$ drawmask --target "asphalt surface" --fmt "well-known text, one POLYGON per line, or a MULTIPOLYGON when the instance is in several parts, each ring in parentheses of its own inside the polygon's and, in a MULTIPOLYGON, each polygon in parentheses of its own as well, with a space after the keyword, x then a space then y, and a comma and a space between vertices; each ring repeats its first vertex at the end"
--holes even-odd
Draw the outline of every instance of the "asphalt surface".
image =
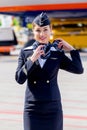
MULTIPOLYGON (((1 55, 0 58, 0 130, 23 130, 23 114, 24 96, 25 88, 26 84, 22 85, 20 85, 17 83, 16 82, 14 76, 15 78, 15 71, 17 66, 17 62, 18 56, 5 56, 1 55)), ((87 53, 80 53, 84 69, 84 73, 80 75, 70 73, 61 70, 59 73, 59 78, 58 76, 59 83, 62 99, 63 108, 64 118, 64 130, 87 130, 87 53)))

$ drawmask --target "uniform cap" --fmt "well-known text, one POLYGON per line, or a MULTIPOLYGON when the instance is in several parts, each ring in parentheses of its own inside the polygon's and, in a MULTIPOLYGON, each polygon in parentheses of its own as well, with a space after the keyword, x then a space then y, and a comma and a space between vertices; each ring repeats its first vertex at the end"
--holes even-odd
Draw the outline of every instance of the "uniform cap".
POLYGON ((35 18, 33 21, 33 23, 35 23, 41 27, 43 26, 50 25, 50 21, 47 15, 47 14, 42 12, 41 14, 36 17, 35 18))

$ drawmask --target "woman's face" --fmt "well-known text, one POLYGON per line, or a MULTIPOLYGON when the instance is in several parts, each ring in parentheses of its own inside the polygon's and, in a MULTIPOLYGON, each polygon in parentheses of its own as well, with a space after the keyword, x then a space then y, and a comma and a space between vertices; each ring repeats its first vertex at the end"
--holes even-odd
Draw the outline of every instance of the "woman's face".
POLYGON ((33 28, 34 37, 36 41, 39 41, 37 42, 47 44, 49 42, 51 33, 52 30, 50 25, 45 26, 41 27, 36 24, 35 24, 33 28))

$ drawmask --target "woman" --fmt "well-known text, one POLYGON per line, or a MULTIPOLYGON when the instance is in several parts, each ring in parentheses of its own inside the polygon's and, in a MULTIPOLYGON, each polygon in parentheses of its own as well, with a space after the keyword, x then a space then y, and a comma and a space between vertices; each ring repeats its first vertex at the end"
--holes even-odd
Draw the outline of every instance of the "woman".
POLYGON ((36 17, 33 22, 33 30, 35 41, 33 45, 33 46, 25 48, 22 49, 18 60, 18 65, 15 76, 16 80, 19 84, 23 84, 27 79, 27 85, 25 95, 24 116, 24 130, 63 130, 63 117, 61 101, 61 97, 57 81, 57 77, 59 69, 62 69, 68 71, 72 73, 81 74, 83 73, 83 69, 81 61, 80 56, 77 50, 75 50, 72 46, 62 39, 58 38, 56 42, 57 47, 54 46, 54 42, 52 45, 49 43, 51 31, 52 31, 51 24, 49 19, 46 13, 42 13, 36 17), (66 52, 66 50, 70 52, 71 58, 70 60, 66 55, 65 57, 64 49, 66 52))

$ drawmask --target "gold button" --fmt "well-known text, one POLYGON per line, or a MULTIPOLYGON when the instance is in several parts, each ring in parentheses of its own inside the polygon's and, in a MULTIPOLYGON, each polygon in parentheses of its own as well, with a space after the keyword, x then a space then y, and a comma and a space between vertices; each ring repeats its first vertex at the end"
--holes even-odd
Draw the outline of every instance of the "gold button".
POLYGON ((34 81, 34 84, 36 84, 36 81, 34 81))
POLYGON ((51 81, 48 80, 45 82, 49 83, 51 81))

